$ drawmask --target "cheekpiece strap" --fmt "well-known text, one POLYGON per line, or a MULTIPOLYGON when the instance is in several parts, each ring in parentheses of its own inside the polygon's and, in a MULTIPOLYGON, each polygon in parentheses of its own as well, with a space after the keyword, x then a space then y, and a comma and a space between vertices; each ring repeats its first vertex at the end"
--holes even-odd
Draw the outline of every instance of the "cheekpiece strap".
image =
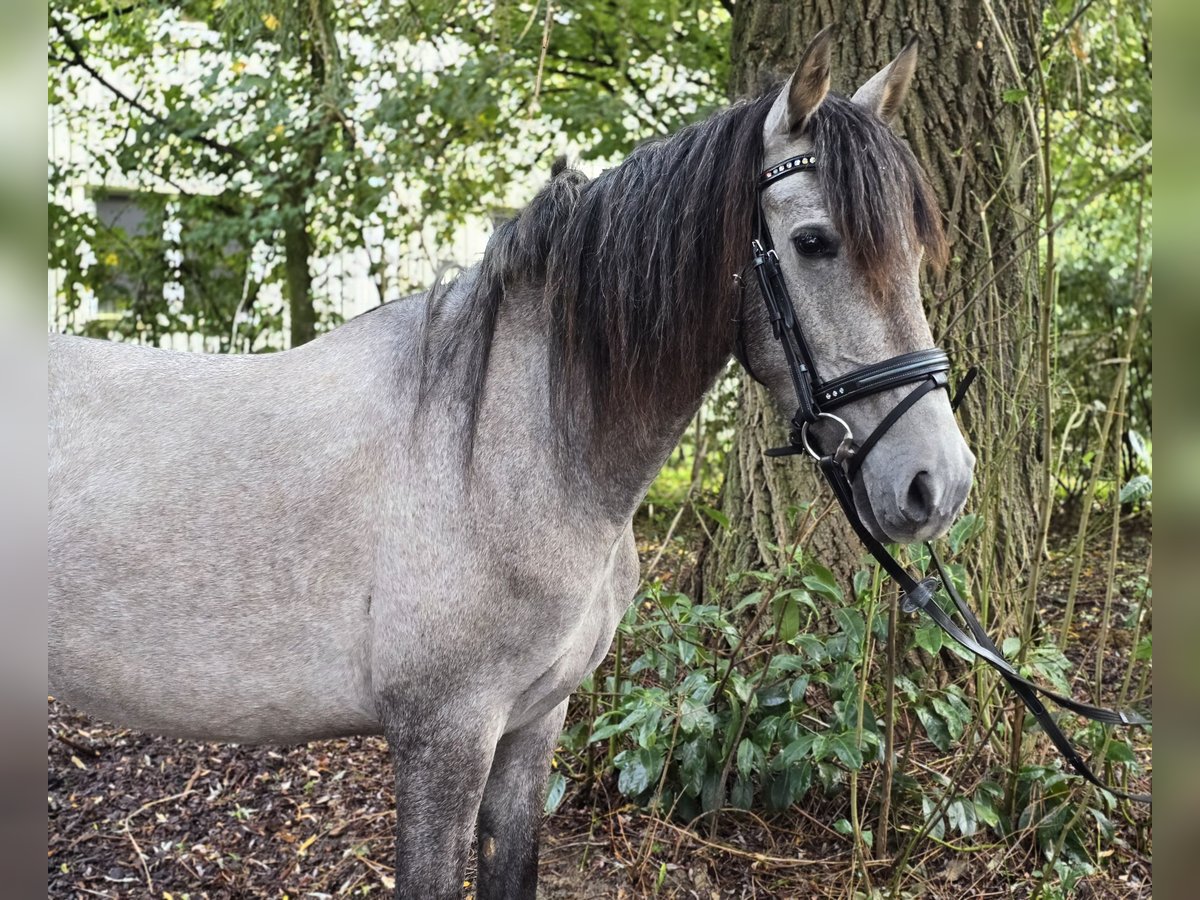
POLYGON ((789 175, 802 171, 811 171, 817 169, 817 157, 811 153, 792 157, 774 165, 763 171, 759 176, 758 187, 760 191, 776 181, 789 175))

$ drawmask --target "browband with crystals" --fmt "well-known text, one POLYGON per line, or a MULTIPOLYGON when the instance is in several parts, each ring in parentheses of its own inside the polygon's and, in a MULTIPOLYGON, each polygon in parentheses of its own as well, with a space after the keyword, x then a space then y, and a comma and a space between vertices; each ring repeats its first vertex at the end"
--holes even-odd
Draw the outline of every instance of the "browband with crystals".
POLYGON ((776 180, 788 174, 798 171, 815 170, 817 161, 815 154, 805 154, 786 159, 762 172, 759 178, 759 185, 760 190, 776 180))

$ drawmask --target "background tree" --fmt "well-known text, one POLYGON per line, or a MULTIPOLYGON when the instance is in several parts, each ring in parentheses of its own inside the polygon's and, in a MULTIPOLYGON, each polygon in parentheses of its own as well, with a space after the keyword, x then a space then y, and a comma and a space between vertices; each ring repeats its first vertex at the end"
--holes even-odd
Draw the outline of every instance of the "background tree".
POLYGON ((148 287, 124 298, 134 314, 118 322, 118 329, 147 333, 151 339, 172 331, 195 330, 228 338, 237 309, 251 307, 261 279, 281 279, 288 307, 290 345, 310 341, 318 329, 311 260, 321 244, 367 246, 363 231, 390 185, 371 166, 386 170, 386 157, 364 155, 357 145, 382 123, 372 114, 356 125, 349 118, 358 100, 351 86, 379 76, 343 56, 334 29, 354 22, 354 11, 337 13, 331 3, 256 4, 192 3, 183 5, 148 2, 128 4, 51 4, 51 102, 61 104, 98 93, 103 107, 74 110, 93 125, 84 161, 51 172, 52 226, 59 226, 50 262, 68 273, 67 284, 95 282, 128 295, 130 282, 148 287), (85 218, 53 200, 54 185, 81 176, 133 181, 144 193, 138 199, 152 226, 136 236, 85 218), (165 274, 152 251, 154 237, 173 231, 182 255, 165 274), (68 233, 98 248, 99 275, 79 268, 68 233), (256 245, 269 251, 255 272, 249 263, 256 245), (137 247, 129 239, 150 236, 149 246, 137 247))
MULTIPOLYGON (((558 153, 577 147, 585 160, 613 159, 646 137, 666 134, 721 105, 727 69, 728 17, 717 3, 582 4, 567 11, 551 3, 406 3, 246 0, 135 0, 127 4, 55 1, 50 7, 50 102, 76 134, 80 159, 55 160, 50 176, 51 267, 63 273, 63 299, 70 310, 90 294, 130 314, 95 326, 97 333, 156 341, 169 333, 192 332, 215 336, 227 350, 234 320, 265 337, 258 350, 297 345, 338 322, 327 280, 316 284, 319 261, 348 250, 365 256, 381 303, 427 285, 407 282, 391 268, 385 251, 418 235, 446 245, 468 219, 521 205, 558 153), (81 213, 65 197, 71 184, 113 180, 136 184, 145 221, 135 234, 81 213), (283 313, 255 305, 263 283, 280 282, 287 302, 288 341, 271 340, 283 313), (163 261, 163 234, 184 245, 177 265, 163 261)), ((432 248, 428 260, 436 266, 453 256, 432 248)))

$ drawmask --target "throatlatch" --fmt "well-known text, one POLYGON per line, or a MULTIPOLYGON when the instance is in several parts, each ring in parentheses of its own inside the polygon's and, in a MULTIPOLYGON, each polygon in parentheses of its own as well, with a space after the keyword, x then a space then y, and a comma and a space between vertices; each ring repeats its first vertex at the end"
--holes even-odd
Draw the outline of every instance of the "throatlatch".
MULTIPOLYGON (((815 460, 846 517, 868 551, 901 588, 901 608, 907 613, 919 610, 931 618, 946 635, 997 670, 1030 711, 1075 771, 1089 782, 1117 796, 1137 802, 1151 803, 1151 795, 1131 794, 1103 783, 1078 753, 1037 695, 1088 719, 1112 725, 1150 725, 1150 721, 1138 714, 1096 707, 1044 688, 1021 675, 1004 657, 960 595, 931 543, 926 544, 938 577, 914 578, 869 531, 856 511, 851 485, 872 447, 917 401, 932 391, 949 388, 950 359, 945 351, 936 348, 905 353, 822 383, 800 327, 762 209, 761 195, 764 188, 792 174, 817 169, 817 156, 806 154, 785 160, 763 171, 758 179, 757 232, 752 242, 752 264, 775 338, 782 344, 797 402, 787 446, 768 450, 770 457, 806 453, 815 460), (916 385, 859 444, 847 423, 833 411, 863 398, 911 384, 916 385), (823 419, 840 426, 843 433, 834 450, 825 452, 815 446, 809 429, 823 419), (936 594, 943 587, 971 633, 960 628, 937 603, 936 594)), ((951 400, 956 410, 977 371, 970 369, 951 400)), ((749 370, 744 350, 738 355, 749 370)))

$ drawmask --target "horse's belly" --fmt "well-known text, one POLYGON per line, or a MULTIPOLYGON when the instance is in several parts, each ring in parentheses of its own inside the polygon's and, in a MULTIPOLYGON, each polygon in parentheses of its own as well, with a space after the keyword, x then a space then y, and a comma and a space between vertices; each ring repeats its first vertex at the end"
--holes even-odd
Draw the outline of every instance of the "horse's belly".
POLYGON ((345 674, 331 664, 327 684, 305 663, 294 661, 289 672, 286 664, 248 666, 246 660, 208 651, 200 658, 181 646, 162 645, 162 652, 138 658, 118 645, 105 646, 104 653, 70 651, 52 652, 49 658, 50 693, 98 719, 160 735, 242 743, 298 743, 325 737, 376 733, 380 730, 369 698, 358 697, 341 689, 345 674))
POLYGON ((223 603, 198 591, 133 596, 106 591, 60 592, 52 584, 48 614, 48 678, 51 693, 87 713, 112 723, 163 735, 245 743, 292 743, 330 736, 378 732, 367 665, 366 626, 350 609, 340 614, 319 603, 320 615, 305 614, 302 603, 296 602, 285 617, 255 616, 252 604, 223 603))

